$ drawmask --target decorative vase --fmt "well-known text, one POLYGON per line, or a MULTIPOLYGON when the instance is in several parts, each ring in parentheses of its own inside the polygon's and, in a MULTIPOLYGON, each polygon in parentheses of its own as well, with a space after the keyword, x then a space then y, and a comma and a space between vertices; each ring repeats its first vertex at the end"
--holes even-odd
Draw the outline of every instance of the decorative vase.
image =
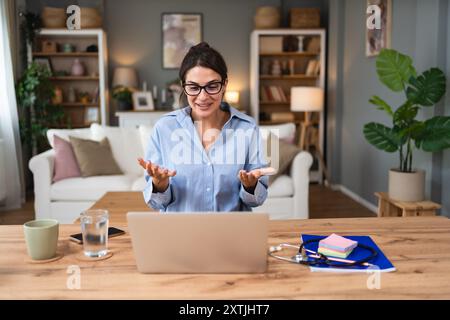
POLYGON ((389 197, 392 199, 400 201, 414 202, 423 201, 425 197, 425 170, 416 170, 412 172, 402 172, 392 168, 389 172, 389 189, 388 187, 389 197))
POLYGON ((62 51, 67 53, 74 52, 74 47, 73 45, 69 43, 66 43, 62 45, 62 51))
POLYGON ((124 111, 131 110, 132 108, 132 104, 128 101, 119 100, 118 103, 118 110, 120 111, 124 111))
POLYGON ((298 52, 303 52, 304 50, 304 45, 303 40, 304 42, 304 36, 299 36, 297 37, 298 39, 298 52))
POLYGON ((69 88, 68 98, 68 102, 72 103, 76 102, 76 92, 74 88, 72 87, 69 88))
POLYGON ((83 76, 85 72, 85 70, 84 66, 78 58, 76 58, 73 63, 72 66, 71 71, 71 75, 74 76, 83 76))
POLYGON ((54 96, 52 98, 52 104, 57 105, 62 103, 63 101, 63 92, 61 88, 59 87, 55 87, 54 92, 54 96))
POLYGON ((281 74, 281 65, 279 60, 274 60, 272 66, 271 70, 271 74, 274 76, 280 76, 281 74))

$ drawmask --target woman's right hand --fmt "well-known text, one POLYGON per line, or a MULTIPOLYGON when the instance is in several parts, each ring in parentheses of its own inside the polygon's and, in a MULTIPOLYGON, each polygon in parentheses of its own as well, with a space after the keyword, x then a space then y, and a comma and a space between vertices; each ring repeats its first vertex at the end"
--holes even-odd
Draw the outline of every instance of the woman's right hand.
POLYGON ((156 164, 152 164, 150 161, 146 161, 141 158, 138 158, 138 162, 141 167, 143 167, 152 178, 152 181, 155 188, 155 192, 164 192, 168 188, 169 184, 169 177, 172 177, 176 175, 176 170, 170 170, 160 167, 156 164))

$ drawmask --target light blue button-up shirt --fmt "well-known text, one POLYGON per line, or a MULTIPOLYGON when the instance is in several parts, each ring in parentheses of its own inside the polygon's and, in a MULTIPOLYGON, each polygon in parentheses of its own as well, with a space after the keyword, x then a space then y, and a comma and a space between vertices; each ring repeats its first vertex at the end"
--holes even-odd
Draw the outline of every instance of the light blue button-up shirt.
POLYGON ((146 186, 143 192, 145 201, 150 206, 161 211, 170 212, 244 211, 251 211, 251 207, 259 206, 265 201, 267 194, 268 177, 264 176, 259 179, 253 194, 247 192, 238 177, 238 173, 242 169, 248 171, 267 166, 262 149, 261 135, 254 119, 242 113, 226 104, 222 104, 222 109, 230 112, 230 117, 221 130, 219 135, 207 152, 204 148, 190 114, 191 110, 189 106, 162 116, 155 125, 146 152, 145 160, 171 170, 176 170, 176 175, 170 178, 169 187, 163 193, 153 193, 152 178, 146 173, 146 186))

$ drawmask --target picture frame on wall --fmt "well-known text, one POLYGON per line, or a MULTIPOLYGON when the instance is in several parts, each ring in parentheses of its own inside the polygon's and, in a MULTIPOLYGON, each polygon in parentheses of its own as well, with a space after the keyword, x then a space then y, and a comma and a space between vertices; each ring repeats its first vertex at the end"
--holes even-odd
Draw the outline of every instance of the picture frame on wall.
POLYGON ((141 91, 137 92, 133 92, 132 96, 133 98, 133 106, 134 110, 139 111, 149 111, 154 110, 154 104, 152 94, 150 91, 141 91))
POLYGON ((179 68, 184 57, 190 48, 202 41, 202 13, 162 13, 162 51, 163 49, 162 60, 163 69, 177 69, 179 68))
POLYGON ((89 125, 93 123, 98 123, 99 121, 99 111, 98 107, 87 107, 85 113, 85 117, 84 121, 86 125, 89 125))
MULTIPOLYGON (((391 46, 392 5, 392 0, 367 0, 367 8, 371 5, 377 5, 380 9, 380 15, 381 25, 380 29, 369 29, 366 25, 366 56, 369 57, 377 56, 383 48, 390 48, 391 46)), ((366 20, 368 17, 372 14, 366 13, 366 20)))

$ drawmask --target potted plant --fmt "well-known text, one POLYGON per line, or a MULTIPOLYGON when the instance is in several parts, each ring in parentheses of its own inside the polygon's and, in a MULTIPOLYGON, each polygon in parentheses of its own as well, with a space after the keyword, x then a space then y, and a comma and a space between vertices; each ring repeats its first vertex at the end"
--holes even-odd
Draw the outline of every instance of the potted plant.
POLYGON ((50 80, 50 70, 45 66, 32 62, 27 68, 22 76, 19 80, 16 86, 16 92, 20 115, 20 129, 22 142, 26 144, 32 152, 33 155, 43 151, 48 148, 46 137, 46 131, 51 127, 58 125, 65 114, 59 106, 51 103, 55 93, 55 89, 50 80))
POLYGON ((411 57, 390 49, 383 49, 375 62, 379 80, 390 89, 395 92, 403 92, 407 100, 394 110, 390 105, 378 96, 373 96, 369 101, 387 114, 393 126, 389 127, 379 123, 371 122, 365 125, 363 130, 366 140, 377 148, 389 152, 398 152, 399 156, 398 167, 391 169, 389 173, 389 198, 404 201, 420 201, 424 200, 425 171, 414 168, 412 162, 414 148, 429 152, 437 152, 450 147, 450 116, 437 116, 424 120, 417 120, 419 109, 431 107, 440 101, 446 90, 446 79, 444 73, 439 68, 431 68, 418 75, 413 65, 411 57))
POLYGON ((132 92, 129 88, 122 86, 117 86, 113 89, 112 96, 118 103, 118 109, 122 111, 127 110, 131 110, 132 108, 132 92))

